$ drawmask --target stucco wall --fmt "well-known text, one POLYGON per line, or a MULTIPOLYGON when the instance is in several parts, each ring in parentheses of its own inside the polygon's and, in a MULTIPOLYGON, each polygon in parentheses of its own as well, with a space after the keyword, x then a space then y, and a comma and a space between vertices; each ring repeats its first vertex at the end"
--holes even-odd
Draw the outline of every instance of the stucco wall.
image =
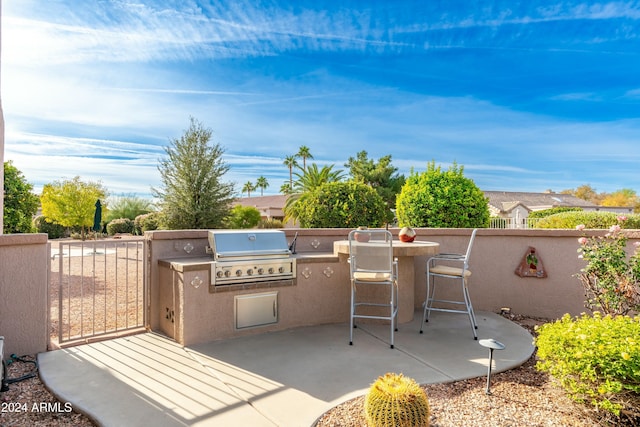
MULTIPOLYGON (((574 276, 584 265, 577 255, 578 239, 584 233, 573 230, 556 230, 480 229, 471 255, 469 287, 475 310, 498 312, 505 306, 515 313, 553 319, 566 314, 577 315, 584 311, 584 294, 579 280, 574 276), (522 278, 514 273, 529 246, 535 247, 547 273, 547 278, 522 278)), ((349 279, 345 256, 333 257, 333 241, 346 239, 349 229, 286 229, 287 240, 291 241, 297 232, 296 252, 301 258, 318 256, 318 262, 299 260, 297 286, 279 288, 280 321, 275 325, 239 331, 233 329, 233 295, 255 292, 245 291, 210 294, 207 289, 209 277, 207 270, 186 273, 181 279, 188 284, 194 275, 204 276, 205 284, 198 289, 188 288, 182 298, 173 298, 178 305, 187 302, 199 313, 188 312, 188 307, 177 322, 184 322, 184 341, 193 342, 319 323, 346 322, 348 318, 349 279), (301 274, 304 268, 308 269, 308 278, 301 274), (324 273, 328 266, 332 273, 328 276, 324 273)), ((149 261, 151 329, 160 330, 172 327, 162 323, 166 319, 167 291, 162 298, 159 282, 176 281, 176 275, 168 271, 160 272, 159 259, 206 256, 207 234, 204 230, 177 231, 150 232, 146 235, 150 254, 149 261), (185 252, 185 247, 192 249, 190 255, 185 252)), ((418 240, 439 242, 441 252, 465 252, 470 234, 470 229, 418 229, 418 240)), ((427 256, 415 258, 414 308, 419 310, 425 297, 425 275, 427 256)), ((451 299, 460 295, 459 285, 439 286, 440 298, 451 299)), ((587 234, 603 234, 605 231, 592 231, 587 234)), ((392 229, 392 234, 397 235, 399 229, 392 229)), ((637 237, 630 239, 630 246, 637 237)))
MULTIPOLYGON (((573 230, 508 230, 480 229, 477 234, 470 261, 470 268, 472 275, 469 279, 469 290, 475 309, 497 312, 503 307, 510 307, 513 313, 548 318, 558 318, 566 313, 577 315, 585 311, 583 290, 579 281, 574 275, 583 267, 583 263, 578 257, 577 250, 579 246, 577 239, 583 234, 573 230), (514 273, 530 245, 535 248, 547 272, 547 278, 522 278, 514 273)), ((441 252, 459 252, 465 250, 471 230, 455 230, 455 234, 446 230, 431 230, 426 229, 417 231, 420 239, 441 242, 441 252)), ((416 277, 425 278, 426 260, 416 259, 416 277)), ((442 290, 444 299, 454 295, 454 287, 439 286, 438 290, 442 290)), ((416 286, 416 301, 424 301, 425 287, 416 286)))
POLYGON ((48 338, 47 324, 48 312, 48 299, 47 295, 49 266, 48 259, 48 246, 46 234, 0 235, 0 335, 5 336, 5 345, 4 350, 5 356, 12 354, 22 355, 42 352, 47 350, 48 338))
MULTIPOLYGON (((577 240, 584 233, 574 230, 510 229, 479 229, 470 260, 471 277, 468 282, 474 309, 497 312, 503 307, 510 307, 514 313, 549 318, 558 318, 566 313, 577 315, 585 311, 583 290, 579 281, 574 275, 585 265, 578 257, 577 250, 579 246, 577 240), (522 278, 514 273, 529 246, 535 247, 547 272, 547 278, 522 278)), ((417 240, 434 241, 440 243, 440 252, 465 252, 471 232, 471 229, 417 229, 417 240)), ((290 237, 298 232, 298 251, 308 251, 318 245, 319 250, 332 250, 332 241, 346 238, 349 230, 343 229, 317 230, 285 230, 290 237)), ((426 294, 425 275, 427 257, 416 257, 414 261, 415 271, 415 306, 420 308, 426 294)), ((438 286, 443 298, 457 297, 458 285, 452 287, 438 286)), ((605 234, 603 230, 586 230, 586 235, 605 234)), ((638 237, 636 232, 629 241, 629 248, 638 237)), ((391 229, 395 237, 399 229, 391 229)))
MULTIPOLYGON (((475 309, 497 312, 503 307, 509 307, 515 313, 556 319, 566 313, 577 315, 585 311, 583 290, 575 274, 584 266, 576 252, 578 246, 577 239, 584 233, 573 230, 555 230, 481 229, 478 233, 470 264, 472 275, 468 283, 475 309), (543 279, 518 277, 514 272, 529 245, 535 247, 549 276, 543 279)), ((49 252, 46 234, 42 234, 0 235, 0 335, 5 336, 5 354, 30 354, 47 350, 49 252)), ((297 251, 301 257, 320 256, 317 260, 299 264, 297 286, 282 289, 280 322, 268 329, 279 329, 317 323, 344 322, 348 320, 348 270, 344 257, 333 257, 333 242, 347 238, 348 229, 285 229, 289 242, 298 232, 297 251), (302 278, 301 272, 308 267, 309 278, 302 278), (328 277, 325 272, 328 266, 332 272, 328 277)), ((208 243, 206 230, 152 231, 145 236, 148 253, 146 265, 149 291, 149 322, 152 330, 161 331, 162 309, 166 302, 161 300, 159 259, 200 257, 207 256, 205 249, 208 243)), ((418 229, 418 240, 438 241, 443 252, 464 251, 470 234, 469 229, 418 229)), ((194 322, 217 322, 224 327, 224 335, 234 335, 229 308, 233 293, 217 297, 227 305, 211 315, 203 312, 194 322)), ((420 309, 425 293, 425 274, 426 257, 416 257, 414 261, 415 272, 414 303, 416 309, 420 309)), ((216 295, 208 293, 206 284, 187 297, 216 299, 216 295)), ((629 248, 640 236, 637 231, 630 239, 629 248)), ((242 333, 261 333, 267 328, 257 328, 242 333)), ((589 235, 606 233, 602 230, 585 232, 589 235)), ((449 291, 460 291, 455 285, 449 291)), ((397 236, 398 229, 392 229, 393 234, 397 236)))
POLYGON ((180 230, 178 231, 161 231, 145 232, 145 241, 148 262, 146 266, 149 296, 148 322, 151 329, 157 331, 161 331, 161 320, 166 314, 161 311, 165 306, 161 304, 160 283, 160 270, 158 261, 162 259, 187 258, 201 257, 206 256, 206 249, 208 245, 207 230, 180 230))

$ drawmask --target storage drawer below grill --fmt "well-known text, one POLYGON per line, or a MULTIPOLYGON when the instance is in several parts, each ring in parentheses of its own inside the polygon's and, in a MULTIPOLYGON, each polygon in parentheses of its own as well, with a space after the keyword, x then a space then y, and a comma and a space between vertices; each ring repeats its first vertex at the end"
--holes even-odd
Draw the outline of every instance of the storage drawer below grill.
POLYGON ((235 323, 236 329, 240 329, 266 325, 273 324, 278 322, 278 291, 255 294, 235 295, 234 299, 235 323))

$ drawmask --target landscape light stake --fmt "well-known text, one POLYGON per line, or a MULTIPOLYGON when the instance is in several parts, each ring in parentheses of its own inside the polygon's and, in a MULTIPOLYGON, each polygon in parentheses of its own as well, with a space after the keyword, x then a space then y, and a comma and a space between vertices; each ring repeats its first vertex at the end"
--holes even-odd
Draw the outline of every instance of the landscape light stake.
POLYGON ((494 339, 484 339, 479 341, 479 344, 484 347, 489 348, 490 352, 488 368, 487 382, 485 394, 491 395, 490 387, 490 383, 492 367, 493 351, 496 350, 501 350, 505 349, 505 345, 499 342, 494 339))

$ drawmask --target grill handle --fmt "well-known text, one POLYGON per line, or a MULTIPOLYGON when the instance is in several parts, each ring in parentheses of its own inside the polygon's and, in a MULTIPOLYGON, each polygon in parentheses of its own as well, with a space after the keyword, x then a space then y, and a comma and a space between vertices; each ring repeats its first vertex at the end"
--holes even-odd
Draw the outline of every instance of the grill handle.
POLYGON ((281 249, 279 250, 258 250, 249 252, 245 251, 234 251, 216 252, 216 258, 220 259, 223 258, 252 257, 256 257, 270 255, 276 256, 281 255, 289 255, 292 253, 287 249, 281 249))

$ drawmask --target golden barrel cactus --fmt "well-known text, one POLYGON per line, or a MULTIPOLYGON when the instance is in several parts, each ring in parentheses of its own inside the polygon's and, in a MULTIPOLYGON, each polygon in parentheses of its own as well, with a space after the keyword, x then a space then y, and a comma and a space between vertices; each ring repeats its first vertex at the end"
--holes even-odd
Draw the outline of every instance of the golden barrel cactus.
POLYGON ((427 395, 423 389, 412 379, 399 374, 388 373, 379 378, 372 384, 366 397, 364 407, 368 427, 428 427, 430 423, 429 418, 430 413, 427 395))

